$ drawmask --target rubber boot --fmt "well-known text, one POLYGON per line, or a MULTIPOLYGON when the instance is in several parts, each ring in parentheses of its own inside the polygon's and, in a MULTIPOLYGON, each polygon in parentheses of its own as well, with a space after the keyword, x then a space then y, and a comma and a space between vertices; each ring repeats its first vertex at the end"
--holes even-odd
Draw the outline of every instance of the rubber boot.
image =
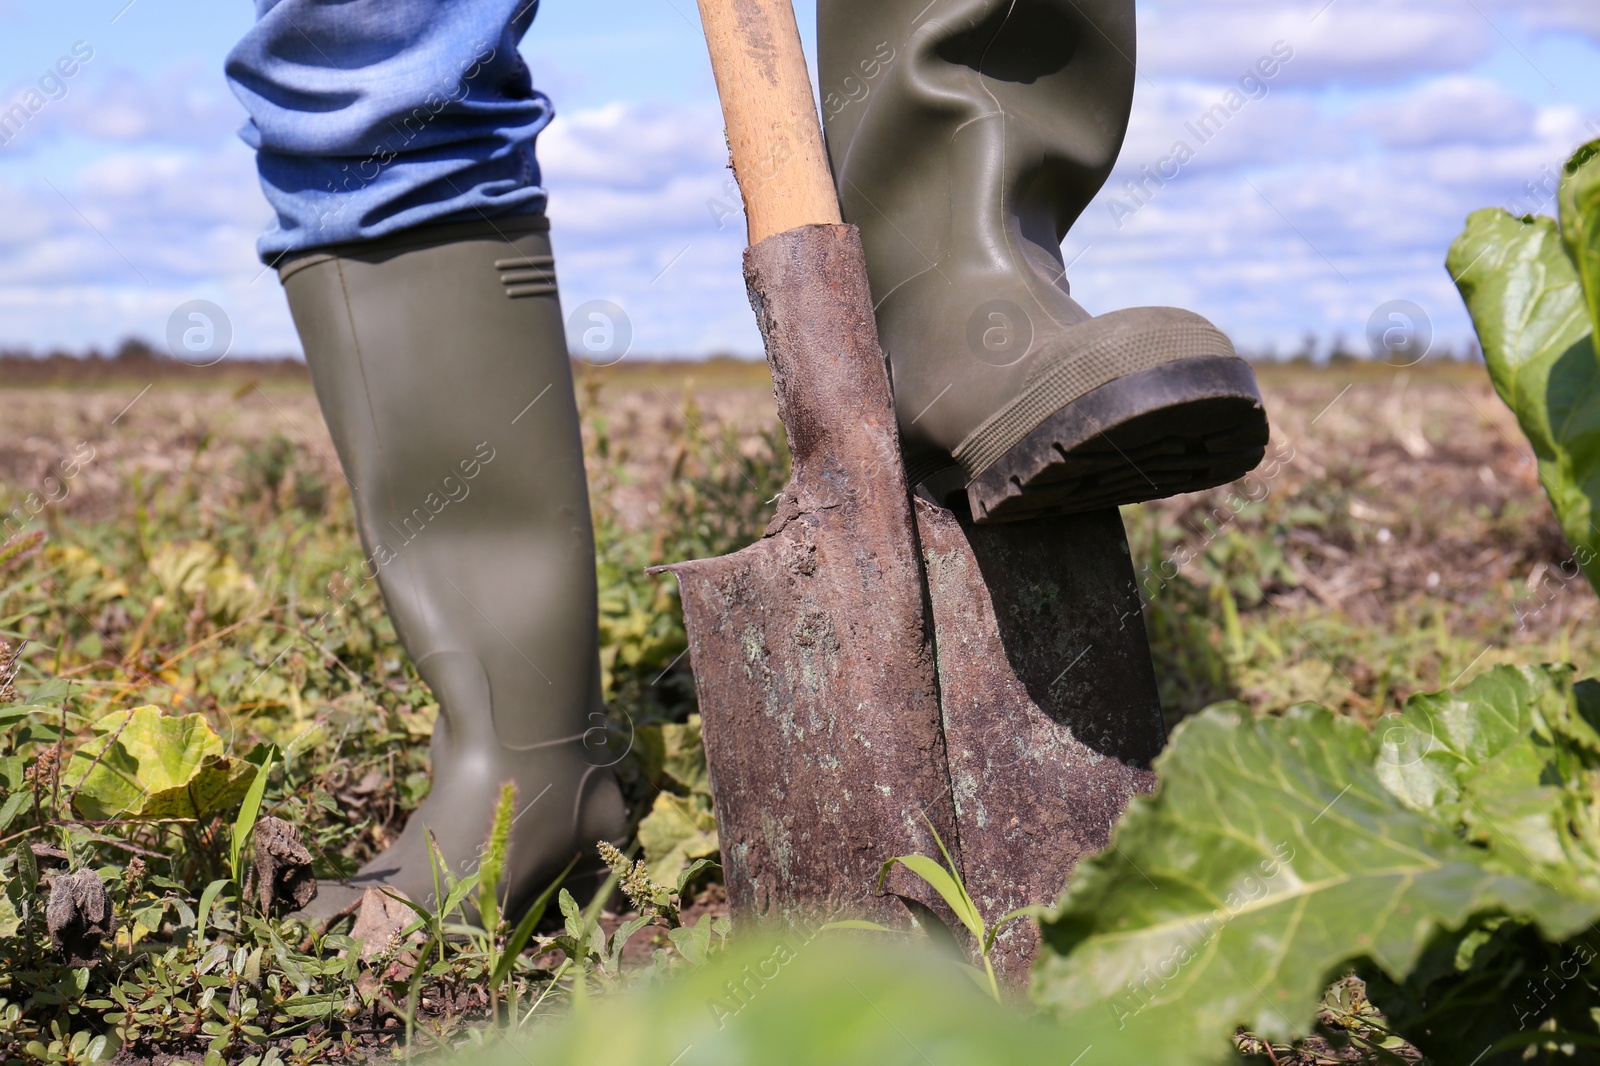
POLYGON ((546 220, 537 215, 480 222, 424 226, 382 240, 323 249, 288 260, 279 269, 319 399, 354 498, 360 535, 397 634, 441 707, 432 742, 433 788, 396 841, 343 886, 324 885, 307 915, 335 914, 371 883, 392 886, 418 902, 434 897, 434 881, 425 832, 431 833, 456 878, 476 871, 502 782, 517 784, 517 806, 503 891, 506 913, 517 914, 575 858, 593 858, 597 841, 618 839, 626 818, 606 741, 599 674, 594 544, 576 406, 546 220))
POLYGON ((1134 84, 1134 0, 819 0, 819 66, 824 129, 845 218, 861 229, 882 339, 890 364, 908 474, 920 493, 940 503, 964 502, 979 522, 1097 509, 1211 487, 1243 476, 1261 460, 1269 432, 1253 373, 1221 332, 1198 315, 1170 308, 1138 308, 1092 317, 1071 298, 1059 242, 1108 177, 1126 132, 1134 84))

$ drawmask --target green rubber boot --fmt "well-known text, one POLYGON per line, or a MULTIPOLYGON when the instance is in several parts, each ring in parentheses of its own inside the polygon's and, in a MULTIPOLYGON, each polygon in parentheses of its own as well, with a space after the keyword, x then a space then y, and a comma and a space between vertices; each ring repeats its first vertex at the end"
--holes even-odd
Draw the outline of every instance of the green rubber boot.
POLYGON ((355 500, 360 534, 396 631, 441 706, 432 744, 433 788, 396 841, 345 884, 324 884, 305 916, 313 919, 343 910, 370 884, 390 885, 420 903, 435 893, 424 829, 431 832, 457 878, 475 872, 502 782, 516 782, 517 806, 503 892, 506 913, 517 914, 575 858, 624 832, 625 814, 605 737, 598 659, 594 546, 578 419, 546 220, 538 215, 423 227, 377 241, 322 249, 287 260, 279 269, 322 408, 355 500))
POLYGON ((1071 298, 1059 242, 1108 177, 1126 131, 1134 84, 1134 0, 819 0, 819 69, 824 129, 845 218, 861 229, 882 342, 889 357, 908 474, 920 493, 942 504, 965 503, 980 522, 1103 508, 1210 487, 1242 477, 1260 461, 1269 433, 1253 373, 1221 332, 1198 315, 1171 308, 1139 308, 1093 317, 1071 298))

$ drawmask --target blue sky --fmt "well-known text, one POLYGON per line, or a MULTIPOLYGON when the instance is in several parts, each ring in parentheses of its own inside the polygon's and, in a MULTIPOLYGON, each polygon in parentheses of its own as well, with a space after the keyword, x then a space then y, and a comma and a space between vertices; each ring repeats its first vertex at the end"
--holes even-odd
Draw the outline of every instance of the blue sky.
MULTIPOLYGON (((1441 262, 1468 211, 1491 204, 1539 207, 1540 184, 1577 143, 1600 135, 1600 2, 1593 0, 1141 0, 1139 82, 1133 122, 1117 173, 1064 242, 1075 297, 1093 312, 1146 304, 1182 305, 1210 316, 1248 350, 1296 351, 1307 334, 1359 344, 1374 309, 1394 299, 1424 307, 1442 345, 1462 345, 1471 333, 1441 262), (1280 72, 1204 144, 1187 129, 1275 46, 1293 50, 1280 72), (1126 189, 1147 167, 1177 176, 1136 196, 1126 189), (1177 141, 1193 152, 1178 167, 1177 141)), ((105 347, 130 334, 161 338, 172 310, 189 299, 211 299, 230 314, 238 353, 298 351, 280 289, 254 258, 253 239, 268 219, 249 153, 233 134, 243 116, 221 79, 221 59, 252 18, 241 0, 0 0, 0 106, 8 107, 75 45, 94 55, 0 152, 0 345, 105 347)), ((739 273, 743 220, 717 217, 729 196, 721 123, 693 0, 547 0, 522 49, 559 114, 540 144, 567 307, 606 298, 628 310, 640 356, 760 351, 739 273)), ((809 42, 815 2, 796 5, 809 42)))

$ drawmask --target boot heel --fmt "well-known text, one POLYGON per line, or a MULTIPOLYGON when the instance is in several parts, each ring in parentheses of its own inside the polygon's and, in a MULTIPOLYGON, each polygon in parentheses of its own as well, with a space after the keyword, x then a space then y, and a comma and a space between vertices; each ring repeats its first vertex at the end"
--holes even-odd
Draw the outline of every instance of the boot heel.
POLYGON ((1050 416, 969 482, 966 491, 973 515, 980 522, 1009 521, 1103 509, 1206 489, 1241 478, 1262 461, 1270 431, 1251 367, 1236 356, 1182 359, 1123 377, 1091 391, 1050 416))

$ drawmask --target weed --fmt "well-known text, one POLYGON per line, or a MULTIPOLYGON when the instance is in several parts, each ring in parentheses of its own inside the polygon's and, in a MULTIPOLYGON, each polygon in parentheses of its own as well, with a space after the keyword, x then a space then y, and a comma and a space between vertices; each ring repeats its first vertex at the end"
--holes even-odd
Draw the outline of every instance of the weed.
MULTIPOLYGON (((270 424, 288 404, 307 415, 307 396, 272 398, 244 388, 213 422, 214 403, 163 405, 159 390, 95 441, 95 464, 77 472, 72 494, 0 543, 0 1061, 100 1062, 119 1054, 253 1064, 319 1062, 486 1040, 623 979, 623 950, 637 930, 654 923, 662 940, 650 973, 684 963, 671 934, 699 930, 686 949, 705 957, 715 919, 683 919, 679 906, 689 880, 715 876, 715 867, 671 842, 645 854, 673 891, 624 934, 604 933, 598 901, 567 935, 576 954, 567 958, 539 924, 558 901, 555 884, 523 915, 501 914, 510 798, 503 795, 478 874, 458 881, 440 869, 439 908, 417 912, 370 951, 350 938, 351 917, 317 930, 287 916, 254 881, 262 826, 294 826, 320 877, 344 876, 389 843, 428 790, 426 746, 438 709, 401 649, 362 561, 346 491, 325 441, 270 424), (54 953, 45 916, 51 885, 84 871, 105 887, 115 924, 89 967, 54 953), (162 461, 118 447, 123 432, 165 435, 162 461)), ((786 470, 779 436, 745 437, 690 405, 671 431, 675 476, 649 487, 650 525, 623 514, 605 487, 632 481, 627 459, 594 458, 606 681, 620 771, 642 822, 663 794, 709 809, 709 787, 663 751, 683 747, 695 709, 672 582, 644 574, 648 565, 731 548, 757 534, 786 470)), ((37 479, 0 463, 0 502, 37 479)), ((62 396, 65 432, 75 434, 88 396, 62 396)), ((589 421, 605 420, 597 394, 590 393, 589 421)))
MULTIPOLYGON (((971 977, 995 1002, 1003 1002, 991 956, 995 941, 1001 932, 1015 921, 1043 913, 1043 907, 1027 907, 1010 912, 989 926, 969 893, 959 870, 938 832, 924 813, 923 819, 943 858, 943 865, 928 856, 915 855, 891 858, 881 867, 877 888, 881 892, 894 866, 902 866, 925 883, 937 893, 972 938, 972 949, 983 968, 966 967, 971 977)), ((878 923, 856 919, 847 919, 826 923, 824 930, 856 930, 891 934, 896 931, 878 923)))

